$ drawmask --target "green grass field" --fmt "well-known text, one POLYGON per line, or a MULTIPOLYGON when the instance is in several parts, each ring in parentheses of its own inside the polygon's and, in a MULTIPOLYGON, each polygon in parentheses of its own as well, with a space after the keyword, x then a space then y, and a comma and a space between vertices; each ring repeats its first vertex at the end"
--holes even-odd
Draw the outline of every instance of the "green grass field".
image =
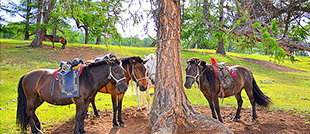
MULTIPOLYGON (((282 110, 305 118, 310 112, 310 57, 295 57, 300 60, 293 63, 286 59, 283 63, 278 63, 279 65, 305 71, 307 72, 279 72, 266 67, 262 65, 246 62, 237 57, 245 58, 268 61, 273 60, 270 56, 241 54, 235 53, 227 53, 227 56, 217 55, 214 50, 192 50, 197 52, 182 51, 182 69, 184 70, 186 66, 186 59, 197 57, 209 62, 211 57, 215 57, 218 62, 224 61, 229 65, 242 65, 248 68, 252 71, 257 82, 263 92, 272 99, 273 103, 270 107, 270 111, 277 110, 282 110)), ((17 95, 17 87, 20 77, 32 70, 40 68, 49 68, 54 69, 58 68, 59 62, 49 61, 50 56, 58 56, 49 54, 53 51, 62 51, 57 49, 51 50, 39 50, 35 48, 21 47, 15 47, 18 46, 24 46, 30 43, 30 41, 0 39, 1 48, 0 71, 0 133, 17 133, 16 119, 17 95)), ((63 121, 74 119, 75 113, 75 105, 65 106, 56 106, 46 103, 45 103, 37 109, 36 113, 41 122, 44 129, 48 129, 49 126, 56 125, 63 121)), ((147 55, 150 53, 155 53, 156 48, 144 48, 117 46, 93 45, 69 44, 65 47, 70 47, 89 46, 103 51, 104 52, 114 52, 114 54, 125 57, 135 55, 143 58, 143 55, 147 55)), ((195 105, 208 105, 206 100, 200 92, 199 89, 193 87, 192 89, 184 89, 191 103, 195 105)), ((112 106, 110 95, 99 93, 96 97, 97 107, 102 110, 111 110, 112 106)), ((128 89, 123 102, 124 108, 126 108, 137 105, 135 93, 132 89, 128 89)), ((221 106, 233 107, 238 106, 234 97, 224 98, 224 102, 221 106)), ((243 107, 247 109, 250 105, 244 90, 242 94, 244 100, 243 107)), ((59 47, 60 43, 55 45, 59 47)), ((52 43, 44 43, 50 45, 52 43)))

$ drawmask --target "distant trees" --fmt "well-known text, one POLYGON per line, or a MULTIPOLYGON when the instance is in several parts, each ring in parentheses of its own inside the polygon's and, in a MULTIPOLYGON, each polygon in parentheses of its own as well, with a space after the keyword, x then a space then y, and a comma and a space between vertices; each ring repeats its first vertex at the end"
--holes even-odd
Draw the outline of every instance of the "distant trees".
POLYGON ((223 48, 241 52, 248 52, 252 53, 256 52, 273 55, 278 59, 280 59, 287 55, 295 51, 305 50, 310 51, 310 46, 306 39, 309 39, 310 26, 309 19, 310 12, 309 8, 310 2, 306 0, 271 1, 251 0, 238 1, 226 0, 220 0, 216 1, 208 0, 200 0, 198 1, 190 1, 189 7, 185 8, 182 15, 182 48, 217 48, 218 53, 223 53, 223 48), (218 47, 224 43, 224 47, 218 47))

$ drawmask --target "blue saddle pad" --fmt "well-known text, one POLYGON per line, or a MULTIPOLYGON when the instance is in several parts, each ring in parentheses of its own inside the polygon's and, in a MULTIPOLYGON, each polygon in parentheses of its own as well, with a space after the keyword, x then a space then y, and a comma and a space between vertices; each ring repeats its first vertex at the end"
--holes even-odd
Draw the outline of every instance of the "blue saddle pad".
POLYGON ((60 97, 61 99, 66 98, 78 97, 80 96, 79 85, 79 72, 81 68, 79 68, 75 70, 71 70, 70 72, 58 72, 58 80, 60 91, 60 97))

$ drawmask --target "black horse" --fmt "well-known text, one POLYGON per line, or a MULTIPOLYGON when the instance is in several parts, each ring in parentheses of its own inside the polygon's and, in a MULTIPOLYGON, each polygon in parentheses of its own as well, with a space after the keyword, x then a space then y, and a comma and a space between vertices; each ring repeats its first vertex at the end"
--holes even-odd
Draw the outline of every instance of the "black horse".
POLYGON ((79 78, 80 93, 80 97, 69 98, 63 99, 60 98, 60 90, 58 85, 58 81, 55 80, 55 85, 52 85, 55 74, 53 73, 57 70, 45 69, 40 69, 32 71, 21 77, 18 88, 17 122, 20 125, 22 132, 26 132, 28 124, 30 124, 32 133, 42 133, 40 130, 41 126, 39 120, 35 114, 35 110, 45 101, 51 104, 58 105, 66 105, 74 103, 76 104, 76 122, 74 130, 74 133, 85 133, 84 126, 84 117, 85 117, 87 108, 90 102, 94 100, 95 96, 100 89, 110 82, 118 88, 119 92, 124 92, 127 90, 127 86, 126 79, 124 75, 125 71, 120 65, 120 61, 116 59, 109 60, 104 60, 84 66, 83 70, 79 78), (52 90, 52 86, 54 86, 54 97, 51 96, 52 90))
MULTIPOLYGON (((190 89, 193 83, 197 82, 199 86, 201 91, 207 99, 209 103, 213 118, 217 119, 214 110, 214 106, 217 113, 219 121, 223 123, 220 113, 218 95, 220 92, 220 83, 219 78, 215 77, 214 71, 211 64, 207 65, 205 61, 200 60, 197 58, 193 58, 187 61, 188 67, 185 69, 186 73, 186 81, 184 85, 187 89, 190 89)), ((257 115, 255 109, 255 103, 261 106, 267 107, 271 102, 269 97, 263 94, 263 93, 258 86, 250 70, 249 70, 242 66, 233 66, 229 67, 236 73, 236 77, 233 77, 234 82, 235 80, 236 85, 234 89, 224 90, 225 98, 230 96, 235 95, 238 102, 238 107, 237 112, 233 120, 236 121, 241 118, 240 113, 243 101, 241 95, 242 88, 243 90, 244 88, 249 98, 250 102, 252 106, 252 122, 256 122, 257 115)))
MULTIPOLYGON (((147 61, 143 61, 140 57, 135 56, 131 56, 133 57, 123 58, 119 59, 122 61, 122 66, 126 71, 125 75, 127 84, 128 85, 130 80, 132 80, 136 82, 140 89, 140 91, 145 91, 147 88, 148 84, 145 77, 146 71, 144 64, 147 61)), ((125 92, 121 93, 118 92, 116 86, 110 83, 108 83, 108 84, 99 90, 100 91, 98 92, 111 94, 112 101, 113 107, 113 128, 115 129, 119 129, 119 126, 123 127, 127 127, 124 122, 123 122, 121 113, 122 109, 122 103, 124 95, 125 92), (118 120, 119 124, 118 124, 116 119, 117 113, 118 111, 118 120)), ((92 101, 91 103, 93 107, 94 113, 96 117, 100 118, 100 116, 95 105, 95 101, 92 101)))

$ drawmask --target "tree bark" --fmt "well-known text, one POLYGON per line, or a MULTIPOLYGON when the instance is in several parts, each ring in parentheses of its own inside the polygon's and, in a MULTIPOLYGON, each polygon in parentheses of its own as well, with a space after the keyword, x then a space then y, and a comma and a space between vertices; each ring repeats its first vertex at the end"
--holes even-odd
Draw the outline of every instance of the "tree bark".
POLYGON ((43 38, 46 33, 46 29, 40 27, 41 21, 41 15, 42 9, 44 10, 43 13, 43 23, 47 25, 50 19, 50 12, 53 11, 55 4, 54 0, 48 0, 48 2, 47 7, 44 7, 43 2, 45 0, 38 0, 38 8, 37 23, 36 34, 35 39, 31 42, 30 46, 33 47, 42 47, 42 44, 43 38))
POLYGON ((29 40, 30 35, 29 32, 30 21, 29 23, 30 19, 31 10, 30 3, 31 5, 31 0, 27 0, 27 4, 26 15, 26 25, 24 31, 25 29, 25 35, 24 40, 29 40))
MULTIPOLYGON (((224 40, 222 36, 220 38, 219 37, 218 48, 216 52, 216 53, 224 55, 226 55, 226 53, 224 47, 224 40)), ((219 19, 220 23, 220 27, 222 27, 223 29, 224 21, 223 10, 223 6, 224 0, 221 0, 220 3, 220 17, 219 19)), ((221 34, 226 34, 224 33, 223 33, 221 34)))
POLYGON ((101 43, 101 36, 97 36, 96 43, 98 45, 102 44, 101 43))
POLYGON ((232 133, 226 126, 210 117, 201 114, 195 111, 188 100, 183 87, 182 74, 181 65, 182 67, 180 47, 181 43, 181 38, 180 0, 159 0, 159 24, 157 45, 157 49, 156 51, 157 55, 156 78, 155 93, 150 118, 150 123, 152 127, 151 133, 184 133, 197 130, 203 130, 203 132, 214 133, 232 133))

